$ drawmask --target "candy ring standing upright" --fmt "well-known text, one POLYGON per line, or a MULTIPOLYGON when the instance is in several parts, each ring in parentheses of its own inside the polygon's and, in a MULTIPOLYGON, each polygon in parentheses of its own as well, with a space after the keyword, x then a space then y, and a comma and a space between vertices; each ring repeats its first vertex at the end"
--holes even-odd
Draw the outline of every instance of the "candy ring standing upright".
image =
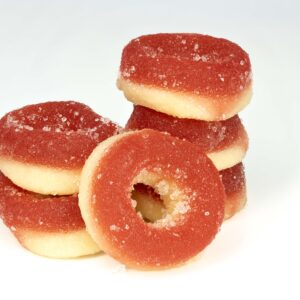
POLYGON ((226 169, 234 166, 242 161, 248 149, 248 136, 238 115, 223 121, 213 121, 209 122, 205 121, 182 118, 177 118, 139 105, 135 105, 132 113, 124 129, 130 130, 143 129, 148 128, 169 133, 173 136, 190 141, 200 147, 202 151, 206 153, 213 162, 218 170, 226 169))
POLYGON ((227 40, 199 34, 156 34, 142 36, 133 40, 124 48, 121 61, 120 72, 118 80, 118 87, 122 90, 129 101, 176 117, 196 119, 208 121, 224 120, 233 116, 243 109, 249 102, 252 94, 251 66, 248 54, 238 45, 227 40))
POLYGON ((5 224, 12 232, 23 247, 39 255, 55 258, 72 258, 94 254, 100 251, 98 247, 87 232, 78 207, 78 195, 54 197, 56 196, 44 196, 23 190, 15 185, 0 172, 0 216, 5 224))
POLYGON ((79 181, 81 170, 86 159, 98 143, 111 136, 118 133, 119 127, 112 122, 101 117, 84 104, 72 101, 62 101, 58 102, 49 102, 26 106, 22 108, 11 112, 5 115, 0 121, 0 170, 11 180, 17 185, 27 190, 42 194, 64 195, 71 194, 78 192, 79 181))
POLYGON ((213 240, 223 221, 225 192, 217 170, 213 164, 199 148, 191 143, 151 129, 145 129, 140 131, 127 132, 110 138, 98 145, 86 162, 82 172, 79 197, 79 206, 88 231, 101 249, 123 263, 134 268, 145 269, 165 268, 181 264, 197 254, 202 250, 213 240), (166 215, 152 223, 145 222, 142 215, 137 213, 135 207, 136 202, 132 198, 132 193, 135 185, 140 183, 151 186, 160 196, 166 207, 166 215))

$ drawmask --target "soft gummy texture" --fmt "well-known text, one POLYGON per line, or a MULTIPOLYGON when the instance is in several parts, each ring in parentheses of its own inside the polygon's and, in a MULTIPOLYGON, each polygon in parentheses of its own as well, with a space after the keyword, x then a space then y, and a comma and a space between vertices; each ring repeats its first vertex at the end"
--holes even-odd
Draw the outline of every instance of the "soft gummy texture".
POLYGON ((69 196, 45 196, 27 191, 15 185, 0 172, 0 216, 5 224, 14 231, 20 228, 25 229, 36 230, 46 232, 64 232, 73 231, 86 228, 78 206, 78 196, 77 194, 69 196))
POLYGON ((136 83, 155 86, 182 92, 190 92, 195 94, 219 99, 239 93, 251 83, 251 66, 248 54, 240 47, 234 43, 222 38, 216 38, 211 36, 198 34, 155 34, 142 36, 131 41, 123 50, 120 72, 122 77, 136 83))
POLYGON ((126 98, 133 103, 145 106, 167 114, 182 118, 190 118, 209 121, 224 120, 233 116, 243 109, 250 101, 252 94, 252 79, 251 66, 248 54, 236 44, 224 39, 198 34, 156 34, 142 36, 133 40, 124 48, 121 61, 119 78, 117 83, 119 88, 123 91, 126 98))
POLYGON ((97 144, 112 135, 118 133, 119 127, 114 123, 109 120, 102 117, 93 111, 86 105, 73 101, 54 101, 39 104, 29 105, 9 113, 0 119, 0 156, 8 159, 12 159, 20 162, 52 167, 67 169, 81 169, 85 161, 97 144))
POLYGON ((190 143, 160 132, 148 129, 124 133, 106 140, 95 149, 84 166, 80 186, 79 205, 88 230, 101 249, 123 263, 132 267, 142 269, 152 269, 172 267, 183 263, 197 254, 202 250, 213 240, 223 221, 225 192, 218 172, 212 163, 198 147, 190 143), (137 214, 131 196, 134 184, 142 183, 153 186, 160 195, 166 202, 168 213, 164 218, 152 224, 145 223, 141 216, 137 214))

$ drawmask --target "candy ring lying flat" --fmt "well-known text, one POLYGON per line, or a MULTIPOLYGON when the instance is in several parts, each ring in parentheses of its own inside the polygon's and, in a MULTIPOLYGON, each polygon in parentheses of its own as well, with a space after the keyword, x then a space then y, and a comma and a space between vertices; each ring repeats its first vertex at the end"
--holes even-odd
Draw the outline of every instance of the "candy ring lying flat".
POLYGON ((120 72, 118 80, 118 87, 122 90, 129 101, 177 117, 211 121, 228 119, 238 113, 249 103, 252 93, 251 65, 248 54, 236 44, 224 39, 198 34, 157 34, 142 36, 133 40, 124 48, 121 61, 120 72))
POLYGON ((43 196, 26 191, 14 185, 14 184, 0 172, 0 216, 5 224, 13 233, 23 247, 39 255, 56 258, 70 258, 94 254, 100 251, 98 247, 91 238, 86 231, 85 225, 82 219, 78 205, 78 195, 54 197, 48 196, 43 196))
POLYGON ((0 121, 0 170, 11 180, 17 185, 25 189, 42 194, 64 195, 78 192, 79 179, 82 167, 86 159, 98 143, 110 136, 116 134, 118 130, 118 126, 95 113, 86 105, 72 101, 60 102, 50 102, 26 106, 22 108, 11 112, 5 115, 0 121))
POLYGON ((240 163, 233 167, 225 170, 220 171, 221 179, 224 185, 226 195, 225 206, 225 219, 229 219, 238 212, 245 206, 247 200, 246 185, 246 180, 245 176, 244 167, 242 163, 240 163))
POLYGON ((237 115, 225 121, 215 121, 209 122, 205 121, 173 117, 169 115, 155 111, 145 107, 136 105, 127 123, 125 128, 131 130, 148 128, 158 130, 163 132, 167 132, 176 137, 187 140, 199 146, 203 152, 205 152, 215 165, 218 170, 221 170, 229 168, 241 162, 245 155, 248 148, 248 137, 239 117, 237 115))

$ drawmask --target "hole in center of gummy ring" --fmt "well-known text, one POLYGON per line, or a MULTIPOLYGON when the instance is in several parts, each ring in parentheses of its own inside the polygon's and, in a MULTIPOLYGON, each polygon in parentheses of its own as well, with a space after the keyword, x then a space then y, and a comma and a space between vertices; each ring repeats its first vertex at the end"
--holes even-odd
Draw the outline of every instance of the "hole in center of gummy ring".
POLYGON ((138 183, 134 185, 134 189, 131 195, 132 200, 132 204, 138 214, 142 217, 145 222, 149 223, 153 223, 160 219, 162 219, 166 213, 166 207, 164 203, 159 194, 155 192, 154 188, 148 185, 142 183, 138 183))
POLYGON ((133 184, 133 188, 131 194, 131 200, 132 206, 136 211, 139 217, 141 217, 145 222, 157 227, 170 227, 175 226, 178 221, 190 210, 189 199, 186 193, 176 185, 174 181, 169 178, 164 178, 148 171, 142 171, 136 178, 133 184))

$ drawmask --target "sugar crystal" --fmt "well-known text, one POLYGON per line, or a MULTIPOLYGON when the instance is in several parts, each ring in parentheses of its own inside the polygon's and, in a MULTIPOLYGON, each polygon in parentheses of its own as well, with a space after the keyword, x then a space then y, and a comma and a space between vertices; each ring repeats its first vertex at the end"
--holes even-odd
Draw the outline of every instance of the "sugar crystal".
POLYGON ((133 208, 136 208, 137 205, 137 201, 133 199, 131 199, 131 204, 133 208))
POLYGON ((188 203, 186 202, 188 201, 181 201, 177 203, 174 209, 174 212, 177 213, 184 214, 191 209, 190 208, 190 207, 188 203))
POLYGON ((121 229, 119 227, 114 224, 113 224, 111 225, 110 226, 110 230, 113 231, 115 231, 117 232, 121 229))
POLYGON ((161 195, 165 195, 168 194, 169 190, 169 185, 167 181, 165 180, 161 180, 161 181, 157 183, 155 187, 156 187, 157 192, 161 195))

